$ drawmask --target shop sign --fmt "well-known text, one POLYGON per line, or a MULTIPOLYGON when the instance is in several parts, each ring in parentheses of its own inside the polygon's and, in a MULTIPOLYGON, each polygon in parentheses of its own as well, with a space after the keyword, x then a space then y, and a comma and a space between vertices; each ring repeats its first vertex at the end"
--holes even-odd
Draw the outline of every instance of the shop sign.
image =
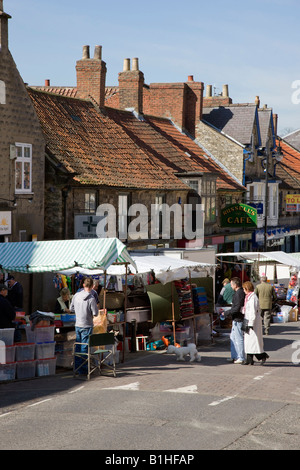
POLYGON ((286 211, 289 212, 300 212, 300 195, 298 194, 287 194, 286 197, 286 211))
POLYGON ((7 211, 0 212, 0 235, 7 235, 11 234, 11 212, 7 211))
POLYGON ((267 245, 268 247, 272 247, 284 245, 284 238, 277 238, 279 239, 275 239, 267 240, 267 245))
POLYGON ((95 215, 89 215, 91 214, 87 215, 75 215, 74 218, 74 238, 76 239, 89 238, 97 238, 96 228, 98 223, 104 217, 100 217, 95 215))
POLYGON ((257 210, 251 206, 241 203, 230 205, 221 210, 221 227, 245 227, 249 228, 253 227, 257 227, 257 210))

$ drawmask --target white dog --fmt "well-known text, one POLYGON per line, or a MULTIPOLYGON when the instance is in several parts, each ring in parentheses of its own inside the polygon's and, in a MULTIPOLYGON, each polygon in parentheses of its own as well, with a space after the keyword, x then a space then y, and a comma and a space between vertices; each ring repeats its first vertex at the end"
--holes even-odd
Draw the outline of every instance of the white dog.
POLYGON ((175 353, 177 357, 177 361, 185 361, 184 357, 187 355, 191 356, 190 357, 190 362, 196 361, 199 362, 201 361, 201 356, 199 352, 197 351, 195 343, 191 343, 187 345, 189 346, 183 347, 179 347, 179 348, 172 345, 168 345, 167 353, 175 353))

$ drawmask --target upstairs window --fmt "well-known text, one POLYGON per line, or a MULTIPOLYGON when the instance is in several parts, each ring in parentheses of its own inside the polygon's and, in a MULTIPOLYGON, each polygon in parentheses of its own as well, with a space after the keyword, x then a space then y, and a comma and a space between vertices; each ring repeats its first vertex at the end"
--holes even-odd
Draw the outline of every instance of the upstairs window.
POLYGON ((86 192, 85 195, 85 213, 95 213, 96 211, 96 192, 86 192))
POLYGON ((16 143, 16 150, 15 171, 15 193, 28 193, 32 192, 32 145, 28 144, 16 143))

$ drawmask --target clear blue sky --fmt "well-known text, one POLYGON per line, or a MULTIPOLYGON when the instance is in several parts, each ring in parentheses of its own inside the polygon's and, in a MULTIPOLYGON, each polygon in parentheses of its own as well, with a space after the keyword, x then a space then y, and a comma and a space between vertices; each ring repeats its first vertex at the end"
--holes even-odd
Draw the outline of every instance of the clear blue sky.
POLYGON ((4 0, 4 10, 12 16, 9 25, 9 47, 24 81, 32 85, 43 85, 46 78, 50 79, 52 85, 76 86, 75 63, 81 58, 83 45, 90 45, 92 54, 95 45, 102 45, 102 57, 107 65, 107 85, 118 85, 118 73, 122 71, 124 58, 138 57, 140 66, 145 76, 145 83, 162 82, 182 82, 187 80, 188 75, 194 75, 194 80, 215 86, 217 94, 221 92, 223 84, 229 84, 229 93, 234 102, 254 102, 256 94, 260 97, 261 105, 266 104, 279 116, 279 135, 286 129, 294 130, 300 128, 300 104, 292 103, 293 82, 300 79, 300 63, 299 59, 300 41, 300 0, 223 0, 205 1, 153 0, 146 2, 139 0, 115 0, 111 2, 102 0, 4 0))

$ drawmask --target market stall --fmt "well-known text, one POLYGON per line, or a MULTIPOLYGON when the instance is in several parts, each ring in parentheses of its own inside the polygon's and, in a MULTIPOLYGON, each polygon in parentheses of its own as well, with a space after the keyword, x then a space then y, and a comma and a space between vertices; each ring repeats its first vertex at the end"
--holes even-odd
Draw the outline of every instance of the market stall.
MULTIPOLYGON (((126 246, 116 238, 109 238, 105 239, 92 239, 48 241, 9 243, 0 243, 0 268, 2 272, 12 273, 17 272, 29 274, 37 273, 54 272, 65 269, 77 268, 90 269, 101 269, 104 273, 114 262, 123 263, 126 267, 129 263, 136 269, 135 263, 127 251, 126 246)), ((14 360, 17 356, 15 352, 16 347, 13 343, 12 331, 0 330, 0 340, 5 343, 4 350, 5 360, 0 361, 0 380, 9 380, 15 378, 29 378, 35 375, 47 375, 54 369, 53 365, 55 358, 35 357, 41 349, 41 344, 45 345, 42 356, 46 354, 48 343, 54 343, 54 326, 39 325, 36 329, 36 334, 32 335, 32 328, 26 328, 27 341, 32 347, 22 348, 23 355, 18 355, 23 361, 14 360), (10 352, 10 364, 9 368, 6 359, 8 352, 10 352), (45 361, 38 365, 37 360, 45 361), (28 360, 28 350, 31 355, 28 360)), ((16 349, 20 350, 20 344, 16 349)))
MULTIPOLYGON (((215 265, 165 256, 131 255, 135 265, 112 265, 106 271, 105 279, 103 280, 104 274, 102 270, 92 270, 73 268, 68 270, 60 271, 61 275, 80 277, 87 275, 100 278, 101 284, 105 286, 103 300, 100 307, 108 309, 108 316, 113 316, 115 328, 121 327, 122 331, 130 321, 134 320, 138 323, 146 322, 154 324, 169 322, 172 326, 174 341, 176 341, 175 323, 180 320, 184 322, 191 321, 192 341, 196 342, 196 329, 197 317, 205 313, 210 316, 208 323, 212 332, 211 314, 213 310, 213 277, 215 265), (129 279, 129 286, 136 285, 142 286, 146 293, 143 299, 142 293, 133 295, 125 296, 126 305, 128 301, 128 308, 118 304, 124 290, 124 279, 127 275, 126 287, 129 279), (117 292, 107 291, 107 281, 110 276, 116 278, 115 283, 117 292), (120 311, 123 315, 120 322, 120 311)), ((182 327, 185 332, 190 327, 182 327)), ((178 337, 182 336, 179 331, 178 337)))

